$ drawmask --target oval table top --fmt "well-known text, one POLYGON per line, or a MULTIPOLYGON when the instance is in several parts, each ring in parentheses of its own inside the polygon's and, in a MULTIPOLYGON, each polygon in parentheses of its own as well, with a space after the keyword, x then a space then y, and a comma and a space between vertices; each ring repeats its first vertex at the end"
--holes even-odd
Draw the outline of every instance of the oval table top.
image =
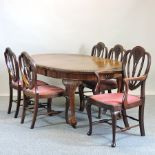
POLYGON ((52 70, 56 70, 61 72, 76 72, 87 73, 91 73, 97 71, 103 71, 106 73, 110 73, 120 71, 122 70, 122 63, 118 61, 107 59, 100 58, 92 56, 75 54, 39 54, 35 55, 31 55, 34 60, 37 66, 45 68, 52 70))

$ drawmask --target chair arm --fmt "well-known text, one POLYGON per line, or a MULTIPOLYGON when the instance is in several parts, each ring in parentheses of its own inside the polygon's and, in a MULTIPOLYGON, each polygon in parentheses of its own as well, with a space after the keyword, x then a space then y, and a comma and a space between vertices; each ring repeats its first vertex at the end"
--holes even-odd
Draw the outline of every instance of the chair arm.
POLYGON ((97 83, 95 89, 95 94, 99 94, 100 90, 100 88, 101 78, 99 74, 101 72, 95 72, 95 74, 97 78, 97 83))
POLYGON ((146 75, 142 75, 144 76, 134 77, 125 78, 123 79, 125 86, 125 92, 127 95, 129 88, 129 84, 128 86, 129 81, 143 81, 148 77, 146 75))
POLYGON ((134 81, 143 81, 148 77, 146 75, 142 75, 144 76, 134 77, 124 78, 123 80, 125 81, 123 82, 134 81))
POLYGON ((129 81, 145 81, 147 77, 146 75, 142 75, 144 76, 135 77, 125 78, 123 79, 125 88, 124 93, 124 94, 123 101, 124 99, 123 103, 127 103, 127 99, 129 88, 129 81))

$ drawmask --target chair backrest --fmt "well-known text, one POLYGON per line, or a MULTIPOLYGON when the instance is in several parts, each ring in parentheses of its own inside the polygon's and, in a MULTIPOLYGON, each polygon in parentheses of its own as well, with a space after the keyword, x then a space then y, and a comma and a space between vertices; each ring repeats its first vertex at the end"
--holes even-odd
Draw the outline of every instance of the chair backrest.
POLYGON ((114 60, 122 61, 125 51, 125 50, 122 45, 118 44, 116 45, 112 48, 110 50, 108 56, 109 59, 114 60))
POLYGON ((10 48, 6 48, 5 53, 4 51, 5 60, 9 75, 9 78, 10 82, 19 82, 19 68, 18 63, 16 57, 16 56, 10 48))
MULTIPOLYGON (((127 53, 126 51, 122 62, 123 72, 123 77, 126 78, 138 77, 143 76, 147 78, 148 73, 150 68, 151 62, 151 57, 149 53, 145 51, 145 49, 139 46, 135 46, 132 50, 128 50, 127 53)), ((137 88, 141 85, 141 81, 130 81, 129 84, 129 89, 132 90, 136 89, 137 88)))
POLYGON ((92 56, 94 56, 103 58, 107 58, 108 56, 108 50, 104 43, 100 42, 98 44, 97 42, 97 46, 96 44, 92 49, 91 57, 92 56))
POLYGON ((35 63, 33 59, 29 56, 27 52, 22 52, 20 56, 19 57, 19 65, 21 72, 21 74, 23 82, 23 88, 25 89, 29 88, 27 89, 31 89, 36 88, 37 78, 36 64, 35 63))

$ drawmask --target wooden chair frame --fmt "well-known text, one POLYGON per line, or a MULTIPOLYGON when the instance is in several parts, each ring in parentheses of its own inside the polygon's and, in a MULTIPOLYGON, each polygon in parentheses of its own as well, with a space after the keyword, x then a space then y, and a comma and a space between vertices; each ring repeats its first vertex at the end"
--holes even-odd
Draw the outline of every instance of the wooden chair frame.
MULTIPOLYGON (((92 50, 92 54, 90 55, 94 56, 106 58, 113 60, 122 61, 125 51, 125 50, 122 45, 118 44, 117 44, 112 48, 110 49, 109 54, 107 47, 105 47, 104 43, 100 42, 95 46, 94 46, 92 50), (96 52, 98 51, 99 53, 96 52), (105 53, 102 53, 103 52, 105 53)), ((80 106, 80 111, 83 111, 85 106, 85 102, 84 104, 85 99, 84 92, 83 93, 84 87, 86 87, 92 89, 93 94, 96 94, 95 89, 97 82, 98 81, 87 81, 89 82, 84 82, 83 84, 79 86, 80 106)), ((119 88, 118 92, 119 91, 122 91, 120 90, 121 86, 121 81, 123 81, 119 78, 120 79, 116 79, 116 84, 114 85, 107 84, 112 81, 110 80, 103 80, 104 82, 105 83, 101 82, 101 87, 103 86, 107 88, 101 89, 100 87, 100 92, 97 93, 105 93, 105 91, 108 91, 108 93, 112 93, 110 92, 112 91, 110 90, 119 88)), ((98 118, 102 117, 101 116, 101 108, 99 108, 98 118)), ((107 113, 105 112, 108 110, 104 109, 103 113, 107 113)))
POLYGON ((20 106, 21 96, 22 87, 20 82, 19 73, 19 69, 17 60, 16 56, 10 48, 8 48, 10 47, 6 48, 5 53, 4 51, 5 60, 9 75, 9 93, 10 91, 9 99, 8 114, 12 113, 11 112, 12 107, 12 103, 15 102, 17 103, 16 107, 15 116, 13 117, 17 118, 18 116, 20 106), (17 90, 17 100, 14 100, 13 97, 13 90, 17 90))
MULTIPOLYGON (((89 98, 87 103, 86 106, 89 122, 89 130, 87 134, 90 135, 92 134, 92 126, 91 105, 95 105, 99 107, 109 109, 111 113, 112 121, 112 123, 106 120, 100 120, 100 122, 104 122, 108 123, 112 125, 112 142, 111 146, 114 147, 116 146, 116 127, 120 127, 121 131, 125 131, 137 126, 139 126, 140 130, 141 136, 145 136, 144 121, 144 115, 145 95, 145 85, 151 63, 151 58, 150 54, 145 51, 145 49, 139 46, 137 46, 131 50, 129 50, 125 53, 122 64, 123 70, 123 74, 124 92, 120 95, 122 95, 122 102, 119 104, 111 104, 107 102, 109 101, 103 102, 105 101, 100 101, 94 100, 93 95, 89 98), (140 87, 141 88, 140 90, 140 94, 137 101, 136 101, 131 104, 129 104, 128 97, 131 96, 135 96, 129 94, 129 90, 131 91, 136 89, 140 87), (139 107, 138 118, 138 119, 134 117, 128 116, 126 113, 126 109, 130 109, 135 107, 139 107), (116 121, 117 123, 117 117, 121 112, 125 126, 126 127, 121 127, 117 126, 116 121), (127 118, 129 118, 133 120, 138 121, 138 125, 129 126, 129 124, 127 118)), ((99 86, 102 79, 102 72, 101 72, 96 73, 96 74, 98 81, 96 88, 96 91, 100 91, 100 86, 99 86)), ((100 94, 104 99, 105 94, 100 94)), ((114 94, 109 94, 109 99, 114 94)))
POLYGON ((68 109, 69 107, 68 98, 63 90, 63 89, 60 88, 55 86, 49 86, 53 89, 58 90, 58 92, 51 94, 46 94, 40 95, 39 90, 38 92, 37 77, 37 67, 34 61, 26 52, 22 52, 20 56, 19 57, 19 64, 21 72, 23 83, 23 95, 24 97, 23 110, 22 114, 21 123, 24 123, 25 116, 26 114, 26 110, 31 110, 29 111, 33 112, 33 117, 31 125, 31 129, 33 129, 35 124, 36 119, 38 112, 38 108, 43 106, 41 104, 40 106, 39 99, 42 98, 47 98, 49 102, 45 103, 44 102, 44 107, 47 108, 47 112, 46 114, 51 116, 59 113, 59 111, 57 111, 51 110, 51 104, 52 98, 57 97, 64 96, 66 99, 66 111, 65 116, 67 124, 68 122, 68 109), (31 111, 32 107, 29 108, 29 100, 30 98, 34 98, 34 102, 33 109, 35 110, 31 111), (34 89, 35 93, 32 93, 31 90, 34 89))
MULTIPOLYGON (((91 54, 91 56, 101 57, 102 58, 107 58, 108 56, 108 49, 105 45, 104 43, 100 42, 98 43, 96 44, 98 45, 93 46, 91 54)), ((90 92, 93 92, 94 94, 95 87, 93 87, 91 86, 91 82, 90 80, 90 84, 87 85, 84 81, 79 87, 79 92, 78 90, 79 94, 80 102, 80 106, 79 110, 82 111, 84 111, 85 105, 85 101, 84 103, 85 98, 84 93, 84 88, 87 87, 93 90, 90 92)))

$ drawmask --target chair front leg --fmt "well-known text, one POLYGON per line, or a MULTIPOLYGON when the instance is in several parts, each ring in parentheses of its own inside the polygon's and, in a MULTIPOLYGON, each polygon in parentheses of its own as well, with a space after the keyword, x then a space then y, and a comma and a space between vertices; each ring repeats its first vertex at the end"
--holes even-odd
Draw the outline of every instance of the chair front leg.
POLYGON ((10 93, 9 100, 8 113, 9 115, 11 112, 12 105, 13 99, 13 89, 10 85, 10 91, 9 89, 10 93))
POLYGON ((28 106, 28 102, 29 98, 23 93, 23 108, 21 120, 21 124, 25 123, 24 122, 25 117, 26 113, 26 107, 28 106))
POLYGON ((111 113, 112 117, 112 135, 113 139, 112 137, 112 142, 111 147, 115 147, 116 145, 116 125, 117 117, 117 113, 112 111, 111 113))
POLYGON ((39 98, 37 94, 35 97, 34 109, 32 122, 31 125, 31 127, 29 128, 33 129, 35 124, 36 119, 38 111, 38 103, 39 105, 38 101, 39 103, 39 98))
POLYGON ((20 106, 21 96, 21 89, 18 88, 17 95, 17 102, 15 116, 13 117, 17 118, 18 116, 20 106))
POLYGON ((91 109, 91 103, 87 102, 86 106, 87 116, 88 114, 89 126, 89 130, 87 134, 87 135, 91 135, 92 133, 92 122, 91 109))

